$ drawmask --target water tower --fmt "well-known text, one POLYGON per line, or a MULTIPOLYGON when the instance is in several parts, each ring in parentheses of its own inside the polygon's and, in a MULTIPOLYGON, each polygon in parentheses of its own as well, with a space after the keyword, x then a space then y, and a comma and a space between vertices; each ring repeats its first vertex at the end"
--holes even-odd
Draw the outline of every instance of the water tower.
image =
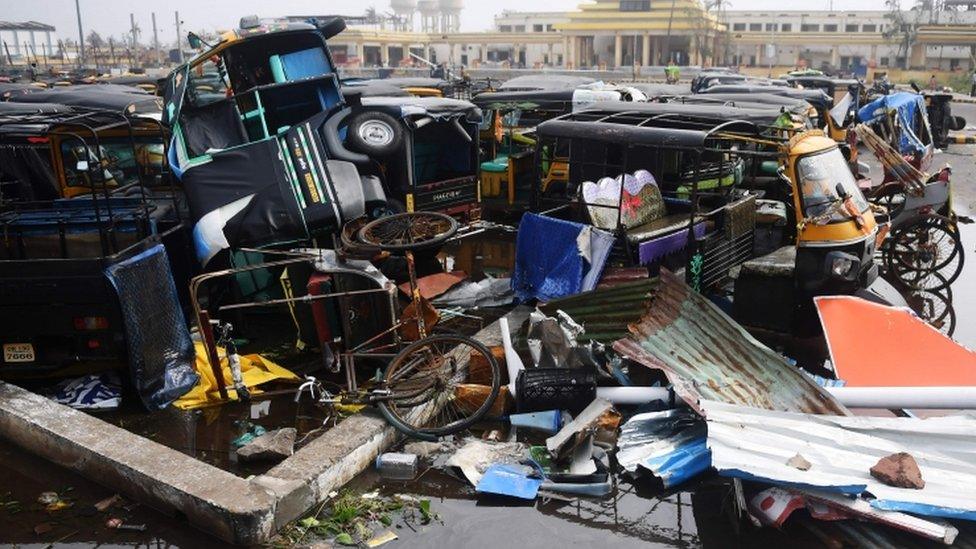
POLYGON ((438 0, 441 16, 441 32, 446 33, 454 33, 459 31, 460 23, 459 19, 460 13, 463 7, 463 0, 438 0))
POLYGON ((393 12, 398 19, 396 30, 409 32, 413 31, 414 13, 417 9, 418 0, 391 0, 390 5, 393 12))
POLYGON ((423 32, 437 32, 439 29, 439 19, 440 9, 438 4, 438 0, 419 0, 417 3, 417 8, 421 15, 421 28, 423 32))

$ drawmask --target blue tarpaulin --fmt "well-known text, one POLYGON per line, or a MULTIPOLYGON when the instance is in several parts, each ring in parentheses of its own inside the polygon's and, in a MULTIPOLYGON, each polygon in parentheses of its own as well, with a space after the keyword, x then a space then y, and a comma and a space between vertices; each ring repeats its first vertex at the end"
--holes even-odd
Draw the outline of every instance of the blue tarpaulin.
POLYGON ((512 278, 512 288, 520 302, 535 299, 546 301, 591 290, 596 286, 614 241, 614 236, 610 233, 582 224, 526 212, 520 223, 516 244, 515 268, 512 278))
POLYGON ((861 122, 871 125, 887 116, 889 112, 895 111, 901 128, 899 144, 899 151, 903 154, 923 153, 926 147, 917 134, 919 126, 926 123, 926 109, 923 96, 917 94, 905 92, 898 92, 889 95, 883 96, 867 104, 858 111, 858 118, 861 122))

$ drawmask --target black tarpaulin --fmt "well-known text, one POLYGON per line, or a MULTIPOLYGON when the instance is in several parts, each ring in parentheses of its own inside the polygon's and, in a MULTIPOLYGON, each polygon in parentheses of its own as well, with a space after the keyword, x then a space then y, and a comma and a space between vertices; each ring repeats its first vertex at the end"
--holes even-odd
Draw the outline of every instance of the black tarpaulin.
POLYGON ((194 221, 198 222, 206 214, 240 199, 254 195, 244 209, 229 219, 223 231, 231 247, 261 246, 306 239, 308 235, 304 220, 282 164, 279 145, 276 140, 270 139, 214 153, 211 161, 187 169, 183 175, 184 188, 194 221))

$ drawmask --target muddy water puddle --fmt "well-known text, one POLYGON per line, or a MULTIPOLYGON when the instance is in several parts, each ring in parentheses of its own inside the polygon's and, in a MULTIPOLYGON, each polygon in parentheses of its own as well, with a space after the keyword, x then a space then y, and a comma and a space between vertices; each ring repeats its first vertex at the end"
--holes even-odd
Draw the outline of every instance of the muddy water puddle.
POLYGON ((580 499, 546 499, 520 504, 505 498, 480 496, 467 483, 436 469, 429 469, 416 481, 403 482, 383 479, 373 470, 366 471, 349 484, 349 489, 360 492, 378 491, 383 497, 404 494, 430 500, 432 510, 440 519, 415 531, 404 525, 395 529, 399 547, 434 547, 499 548, 515 546, 526 547, 646 547, 651 546, 700 547, 690 491, 660 496, 644 494, 634 485, 619 483, 610 497, 600 500, 580 499))

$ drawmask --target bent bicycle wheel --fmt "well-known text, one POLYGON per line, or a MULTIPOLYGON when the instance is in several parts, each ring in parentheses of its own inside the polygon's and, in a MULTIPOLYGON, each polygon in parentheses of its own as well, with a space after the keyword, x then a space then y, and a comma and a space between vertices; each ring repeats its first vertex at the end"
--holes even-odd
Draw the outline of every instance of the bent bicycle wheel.
POLYGON ((415 438, 428 439, 454 434, 470 427, 486 415, 498 397, 501 381, 500 366, 486 347, 473 339, 461 335, 446 334, 431 336, 409 345, 394 358, 386 369, 383 385, 389 394, 377 404, 388 422, 402 432, 415 438), (482 390, 472 397, 469 390, 473 381, 483 382, 482 390))
POLYGON ((942 278, 942 283, 933 283, 933 286, 944 286, 942 290, 912 289, 903 295, 909 306, 916 314, 920 318, 950 338, 954 333, 956 322, 955 312, 952 303, 952 294, 951 289, 944 281, 944 277, 937 272, 931 275, 937 279, 942 278))
POLYGON ((964 260, 964 251, 958 232, 951 221, 941 216, 930 215, 915 218, 894 231, 885 244, 884 254, 886 267, 890 274, 910 288, 923 289, 936 289, 947 286, 956 280, 961 272, 964 260), (939 271, 944 277, 945 285, 931 285, 940 279, 930 276, 939 271))
POLYGON ((455 219, 445 214, 434 212, 408 212, 380 218, 368 223, 359 230, 358 239, 366 244, 390 251, 401 251, 414 250, 437 246, 443 243, 457 232, 458 224, 455 219))

